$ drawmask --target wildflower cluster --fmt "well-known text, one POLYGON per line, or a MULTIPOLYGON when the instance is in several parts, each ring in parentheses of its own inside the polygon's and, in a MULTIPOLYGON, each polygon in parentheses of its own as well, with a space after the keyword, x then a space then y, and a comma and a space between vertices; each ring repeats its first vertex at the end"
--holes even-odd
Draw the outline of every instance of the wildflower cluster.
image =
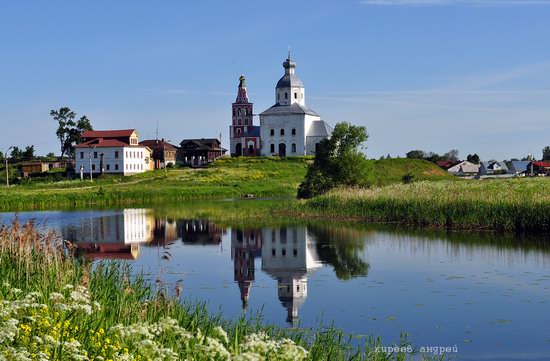
POLYGON ((2 292, 4 299, 0 301, 0 361, 7 360, 41 361, 52 360, 80 360, 103 361, 115 360, 134 361, 159 360, 157 361, 199 360, 305 360, 309 353, 289 339, 275 340, 263 333, 247 335, 238 346, 231 342, 225 330, 219 326, 203 330, 196 328, 192 331, 183 328, 176 320, 169 318, 162 319, 157 322, 140 322, 131 324, 100 327, 98 321, 101 317, 103 307, 91 299, 86 287, 66 285, 61 291, 43 295, 37 292, 33 292, 26 294, 4 283, 2 292))

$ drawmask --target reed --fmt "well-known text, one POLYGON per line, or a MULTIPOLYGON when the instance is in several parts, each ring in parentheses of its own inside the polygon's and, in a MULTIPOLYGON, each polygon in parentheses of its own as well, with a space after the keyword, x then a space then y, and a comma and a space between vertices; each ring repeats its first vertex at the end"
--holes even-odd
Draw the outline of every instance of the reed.
POLYGON ((292 207, 296 214, 306 214, 311 217, 343 218, 376 222, 394 222, 419 226, 459 229, 470 229, 522 231, 542 231, 546 232, 550 230, 550 179, 545 178, 525 179, 466 181, 419 182, 411 184, 398 184, 372 189, 338 189, 327 194, 292 207))
MULTIPOLYGON (((403 360, 410 356, 404 352, 389 353, 375 352, 381 341, 370 337, 363 348, 352 346, 352 337, 331 327, 315 329, 282 329, 262 322, 261 315, 233 320, 225 320, 219 315, 209 315, 203 304, 180 300, 181 290, 167 290, 165 286, 148 284, 141 275, 133 276, 128 264, 111 262, 92 265, 74 257, 71 246, 53 234, 40 232, 32 223, 21 225, 16 221, 0 230, 0 359, 43 360, 232 360, 268 359, 273 360, 403 360)), ((400 346, 412 348, 404 338, 400 346)))

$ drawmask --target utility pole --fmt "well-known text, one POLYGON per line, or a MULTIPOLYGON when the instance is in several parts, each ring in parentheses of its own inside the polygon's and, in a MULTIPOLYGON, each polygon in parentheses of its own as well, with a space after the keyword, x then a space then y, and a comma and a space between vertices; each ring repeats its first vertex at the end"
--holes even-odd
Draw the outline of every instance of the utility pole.
POLYGON ((8 153, 13 147, 14 146, 10 146, 6 151, 4 155, 5 159, 5 163, 6 181, 6 186, 9 187, 9 178, 8 161, 8 153))
POLYGON ((92 170, 92 150, 93 150, 97 147, 95 146, 89 150, 89 175, 90 181, 93 181, 92 170))

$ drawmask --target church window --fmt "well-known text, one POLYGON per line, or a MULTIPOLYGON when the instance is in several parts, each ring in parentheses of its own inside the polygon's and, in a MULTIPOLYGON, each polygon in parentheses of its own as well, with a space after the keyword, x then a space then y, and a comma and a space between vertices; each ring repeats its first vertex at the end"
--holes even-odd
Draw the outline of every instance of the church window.
POLYGON ((270 135, 273 136, 274 136, 275 132, 274 133, 274 129, 271 129, 270 131, 270 135))
POLYGON ((245 125, 248 125, 248 119, 245 119, 244 122, 245 125))
POLYGON ((238 119, 237 121, 237 125, 241 125, 241 119, 238 119))
POLYGON ((238 113, 239 117, 241 114, 241 110, 242 109, 238 108, 238 113))
POLYGON ((280 131, 280 135, 283 136, 285 135, 285 133, 284 129, 281 129, 280 131))
POLYGON ((236 131, 237 134, 240 134, 241 133, 241 129, 239 128, 237 128, 236 131))
POLYGON ((288 94, 289 93, 285 92, 285 99, 288 99, 288 94))
POLYGON ((275 152, 275 146, 276 145, 272 144, 270 146, 270 152, 273 153, 275 152))
POLYGON ((248 116, 248 111, 245 107, 244 112, 245 117, 247 114, 248 116))
POLYGON ((294 94, 294 99, 297 99, 298 98, 298 94, 296 91, 294 94))
POLYGON ((236 114, 235 109, 233 109, 233 116, 237 115, 236 114))
POLYGON ((296 129, 294 128, 292 128, 292 135, 296 135, 296 129))
POLYGON ((291 147, 293 153, 296 153, 296 145, 294 142, 291 147))
POLYGON ((300 287, 299 283, 296 287, 296 291, 299 292, 300 291, 300 287))
POLYGON ((282 256, 286 256, 286 250, 284 247, 282 250, 282 256))
POLYGON ((277 94, 277 98, 279 101, 280 97, 280 93, 277 94))
POLYGON ((293 252, 294 257, 297 257, 298 252, 297 249, 294 249, 293 252))
POLYGON ((276 251, 275 248, 272 248, 272 256, 275 256, 276 255, 276 251))

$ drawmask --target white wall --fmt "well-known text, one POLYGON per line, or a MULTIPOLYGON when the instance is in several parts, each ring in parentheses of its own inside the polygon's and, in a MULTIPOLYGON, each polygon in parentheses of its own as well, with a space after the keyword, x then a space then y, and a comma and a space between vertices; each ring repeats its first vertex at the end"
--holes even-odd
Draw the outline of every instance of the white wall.
POLYGON ((96 147, 95 149, 89 148, 76 148, 76 166, 75 171, 78 176, 82 165, 84 169, 84 176, 89 178, 90 168, 90 156, 91 154, 92 173, 96 174, 100 173, 101 158, 100 153, 103 153, 104 169, 105 174, 121 174, 128 175, 140 173, 150 170, 150 165, 148 161, 150 160, 150 151, 145 147, 138 146, 134 147, 96 147))

